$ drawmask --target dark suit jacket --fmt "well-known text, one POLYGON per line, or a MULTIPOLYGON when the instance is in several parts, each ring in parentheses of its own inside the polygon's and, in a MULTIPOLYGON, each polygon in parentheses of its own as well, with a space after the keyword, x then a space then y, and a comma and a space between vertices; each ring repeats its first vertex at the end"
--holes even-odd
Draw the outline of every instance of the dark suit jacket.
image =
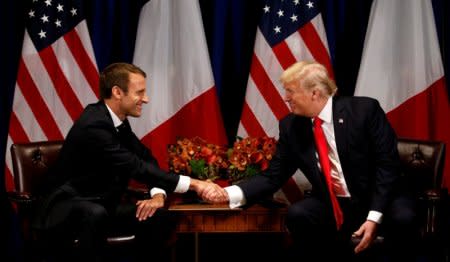
MULTIPOLYGON (((396 136, 378 102, 374 99, 363 97, 335 97, 333 101, 333 122, 337 148, 344 176, 353 201, 368 209, 383 212, 391 199, 391 195, 395 189, 399 175, 399 159, 396 136)), ((315 146, 312 128, 312 122, 310 118, 290 114, 280 121, 279 127, 280 133, 276 153, 266 172, 240 184, 246 198, 250 204, 262 196, 271 194, 281 187, 298 167, 303 173, 312 185, 312 194, 327 201, 329 199, 324 177, 320 172, 315 154, 315 146)))
POLYGON ((100 102, 88 105, 70 130, 65 140, 56 164, 50 171, 48 187, 45 191, 50 195, 43 204, 43 208, 39 212, 38 216, 42 216, 45 220, 46 212, 58 199, 70 197, 78 197, 89 199, 98 200, 107 207, 113 207, 117 204, 128 185, 129 180, 133 178, 146 184, 150 187, 160 187, 170 193, 174 190, 179 180, 179 176, 171 173, 167 173, 160 169, 156 161, 152 156, 150 151, 144 146, 131 130, 128 124, 128 132, 120 134, 115 128, 111 117, 104 102, 100 102))

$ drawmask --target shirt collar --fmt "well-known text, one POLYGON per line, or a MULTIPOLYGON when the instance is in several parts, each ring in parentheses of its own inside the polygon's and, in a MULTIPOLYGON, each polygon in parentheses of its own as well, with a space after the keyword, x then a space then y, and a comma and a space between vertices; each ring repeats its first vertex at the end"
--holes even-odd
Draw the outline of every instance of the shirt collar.
POLYGON ((332 96, 330 96, 327 101, 324 107, 320 113, 319 113, 318 117, 326 123, 331 123, 332 121, 332 107, 333 101, 332 96))
POLYGON ((121 121, 119 117, 113 112, 109 106, 105 103, 106 106, 110 114, 113 121, 114 127, 116 127, 116 128, 124 122, 122 121, 121 121))

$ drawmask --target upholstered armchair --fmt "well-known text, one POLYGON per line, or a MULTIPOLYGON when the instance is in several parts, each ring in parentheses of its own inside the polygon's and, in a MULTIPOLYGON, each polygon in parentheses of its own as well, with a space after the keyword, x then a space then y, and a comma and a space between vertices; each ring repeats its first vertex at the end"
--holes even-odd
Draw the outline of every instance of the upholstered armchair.
MULTIPOLYGON (((15 191, 8 192, 8 196, 15 206, 20 221, 21 229, 24 241, 24 251, 27 256, 26 261, 39 261, 44 255, 39 252, 40 248, 36 246, 39 235, 30 228, 30 220, 38 197, 37 193, 44 176, 47 171, 53 164, 57 158, 64 141, 43 141, 41 142, 35 142, 19 144, 13 144, 10 149, 11 151, 15 184, 15 191)), ((116 250, 116 247, 123 247, 128 246, 134 242, 135 235, 122 235, 115 232, 109 232, 110 236, 106 239, 109 246, 113 246, 112 250, 116 250)), ((142 188, 138 189, 130 188, 131 198, 143 198, 149 192, 142 188)), ((74 248, 76 248, 77 239, 73 239, 74 248)))
MULTIPOLYGON (((448 209, 449 207, 447 190, 441 187, 442 182, 445 153, 445 143, 438 141, 434 141, 403 138, 398 138, 398 149, 401 162, 402 178, 414 193, 417 199, 420 231, 420 251, 412 248, 411 252, 415 252, 420 256, 432 257, 440 261, 448 256, 446 244, 448 236, 448 209)), ((373 254, 379 254, 380 248, 383 248, 384 239, 383 235, 378 235, 371 249, 373 254)), ((351 240, 355 246, 361 239, 355 238, 351 240)))
POLYGON ((448 212, 449 206, 447 189, 442 188, 443 167, 445 160, 445 143, 437 141, 433 141, 412 139, 400 138, 398 144, 398 148, 401 161, 403 174, 416 194, 418 201, 418 211, 420 223, 421 244, 427 256, 431 256, 440 260, 447 256, 446 251, 446 243, 448 239, 448 212))

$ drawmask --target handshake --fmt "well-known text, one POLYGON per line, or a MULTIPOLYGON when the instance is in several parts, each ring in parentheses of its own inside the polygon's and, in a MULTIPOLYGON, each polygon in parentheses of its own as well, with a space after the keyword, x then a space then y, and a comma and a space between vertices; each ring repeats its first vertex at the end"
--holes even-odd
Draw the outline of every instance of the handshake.
POLYGON ((228 203, 229 201, 229 197, 227 192, 225 189, 209 180, 205 181, 200 180, 196 179, 191 179, 190 189, 196 191, 198 195, 199 196, 205 201, 211 203, 217 204, 222 203, 228 203))

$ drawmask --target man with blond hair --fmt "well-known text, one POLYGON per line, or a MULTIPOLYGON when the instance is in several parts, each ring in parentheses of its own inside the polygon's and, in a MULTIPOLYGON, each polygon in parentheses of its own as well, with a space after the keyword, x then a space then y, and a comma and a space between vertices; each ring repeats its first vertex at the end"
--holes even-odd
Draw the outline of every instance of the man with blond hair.
POLYGON ((308 261, 330 261, 326 259, 348 259, 361 257, 372 243, 380 230, 386 230, 386 241, 393 255, 400 254, 405 262, 404 250, 414 238, 415 214, 413 199, 400 189, 400 165, 397 147, 397 138, 378 102, 374 99, 366 97, 336 97, 337 88, 324 66, 316 62, 301 61, 292 65, 281 75, 281 82, 285 90, 285 100, 291 108, 291 113, 279 122, 279 139, 275 156, 266 171, 237 185, 225 188, 227 194, 223 198, 216 192, 203 191, 204 197, 214 202, 229 202, 232 207, 252 204, 263 197, 269 196, 279 189, 297 169, 301 170, 312 185, 312 190, 303 200, 293 203, 288 210, 286 225, 294 240, 293 256, 308 261), (355 247, 350 245, 352 236, 361 239, 355 247))

